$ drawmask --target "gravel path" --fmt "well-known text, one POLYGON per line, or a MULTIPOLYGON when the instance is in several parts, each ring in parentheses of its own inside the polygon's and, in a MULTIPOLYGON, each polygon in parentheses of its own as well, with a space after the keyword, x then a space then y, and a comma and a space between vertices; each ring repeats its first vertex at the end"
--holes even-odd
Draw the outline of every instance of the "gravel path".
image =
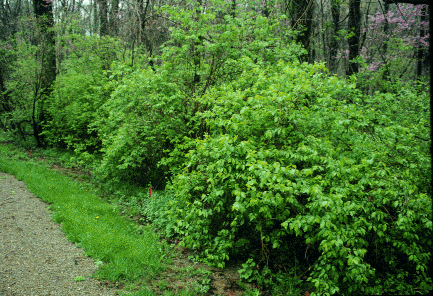
POLYGON ((35 295, 39 296, 52 295, 79 295, 96 296, 115 295, 116 289, 110 289, 100 282, 89 277, 95 269, 94 259, 83 256, 84 250, 67 240, 59 225, 51 220, 50 211, 46 209, 48 204, 35 197, 26 187, 24 182, 19 181, 13 176, 0 172, 0 296, 26 296, 35 295), (73 280, 78 276, 83 276, 86 281, 78 282, 73 280))

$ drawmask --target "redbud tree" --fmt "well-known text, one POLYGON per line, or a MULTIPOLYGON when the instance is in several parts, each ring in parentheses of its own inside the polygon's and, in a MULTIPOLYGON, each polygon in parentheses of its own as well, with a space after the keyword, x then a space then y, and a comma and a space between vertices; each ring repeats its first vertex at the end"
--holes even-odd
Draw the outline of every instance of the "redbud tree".
POLYGON ((383 13, 379 12, 368 16, 367 25, 363 30, 366 35, 366 39, 360 50, 359 60, 362 66, 360 71, 361 77, 370 79, 363 79, 362 84, 366 84, 367 80, 376 82, 380 81, 381 85, 376 85, 382 90, 389 90, 389 86, 400 80, 413 80, 422 74, 422 60, 429 47, 429 26, 427 5, 398 4, 383 13))

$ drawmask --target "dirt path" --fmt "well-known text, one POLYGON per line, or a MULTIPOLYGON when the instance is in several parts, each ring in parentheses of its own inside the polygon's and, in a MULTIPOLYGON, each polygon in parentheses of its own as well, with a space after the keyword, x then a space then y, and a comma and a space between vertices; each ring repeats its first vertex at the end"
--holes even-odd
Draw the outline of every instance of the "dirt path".
POLYGON ((89 278, 95 269, 94 259, 83 256, 84 250, 69 242, 62 231, 60 225, 50 220, 50 212, 47 208, 48 204, 35 197, 26 187, 24 183, 18 180, 13 176, 0 172, 0 296, 24 296, 35 295, 39 296, 52 295, 80 295, 95 296, 116 295, 116 289, 106 287, 104 283, 89 278), (75 281, 76 276, 83 276, 85 281, 75 281))

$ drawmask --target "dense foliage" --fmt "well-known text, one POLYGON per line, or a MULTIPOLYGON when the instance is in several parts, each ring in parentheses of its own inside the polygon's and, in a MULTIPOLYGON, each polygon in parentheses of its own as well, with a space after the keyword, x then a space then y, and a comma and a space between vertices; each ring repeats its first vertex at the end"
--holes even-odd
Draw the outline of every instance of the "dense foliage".
POLYGON ((41 31, 37 26, 35 17, 22 18, 19 24, 19 31, 6 42, 2 44, 0 51, 2 61, 13 60, 8 64, 3 62, 1 71, 8 72, 11 79, 5 81, 0 76, 0 118, 2 121, 2 128, 14 135, 17 142, 26 147, 30 147, 34 145, 35 140, 41 131, 40 125, 40 121, 43 116, 44 108, 44 102, 47 98, 47 90, 44 86, 44 72, 43 65, 46 60, 46 54, 47 48, 43 45, 36 45, 36 40, 44 40, 44 36, 41 31))
POLYGON ((165 80, 163 75, 155 74, 149 69, 134 72, 124 77, 108 101, 101 107, 98 119, 94 122, 93 126, 102 142, 103 161, 98 168, 101 176, 110 180, 116 179, 138 183, 144 186, 151 182, 157 188, 165 185, 164 174, 169 171, 164 168, 158 169, 157 165, 160 159, 166 155, 166 149, 172 149, 182 135, 187 135, 189 131, 188 120, 192 109, 188 101, 179 91, 175 84, 165 80))
POLYGON ((432 227, 431 190, 428 182, 431 178, 429 88, 422 82, 403 81, 408 66, 402 64, 402 53, 413 53, 399 36, 387 44, 394 58, 373 71, 370 66, 377 60, 377 56, 360 56, 358 61, 365 69, 345 80, 330 74, 324 63, 300 63, 299 58, 307 53, 296 41, 298 34, 285 26, 286 16, 273 17, 217 0, 211 7, 185 0, 185 7, 164 6, 158 9, 158 14, 177 26, 170 27, 170 39, 160 47, 160 55, 129 52, 117 38, 65 34, 58 40, 59 72, 49 95, 47 89, 30 92, 38 84, 39 58, 44 49, 27 42, 32 33, 15 34, 16 49, 7 53, 17 57, 8 95, 15 109, 2 113, 2 120, 9 120, 12 132, 30 133, 41 129, 46 145, 74 150, 82 161, 90 163, 97 178, 109 187, 126 182, 165 190, 164 194, 157 194, 143 206, 143 213, 167 236, 180 236, 184 246, 201 251, 197 259, 222 268, 230 259, 242 262, 241 277, 271 289, 274 282, 303 274, 315 287, 315 293, 323 295, 390 294, 415 294, 415 288, 424 293, 433 290, 431 244, 432 227))
POLYGON ((96 36, 86 37, 80 35, 72 34, 66 36, 62 41, 62 53, 68 57, 62 64, 62 70, 56 79, 50 99, 46 103, 47 114, 48 120, 44 121, 45 128, 43 133, 49 145, 56 145, 61 147, 74 149, 78 152, 88 152, 92 153, 101 149, 101 140, 89 126, 97 119, 97 111, 108 99, 114 87, 109 75, 105 70, 109 61, 114 60, 115 56, 108 57, 119 48, 115 41, 108 38, 100 40, 96 36), (93 48, 98 50, 89 50, 93 48))
POLYGON ((286 18, 282 16, 278 19, 267 18, 255 13, 242 11, 237 9, 232 10, 231 4, 216 0, 212 9, 190 3, 192 9, 181 9, 167 5, 161 8, 161 13, 167 13, 173 22, 181 24, 176 28, 171 28, 170 38, 161 49, 162 53, 161 58, 169 81, 175 81, 180 89, 189 96, 196 95, 203 95, 209 87, 235 79, 242 73, 243 69, 237 63, 242 56, 247 56, 259 63, 272 64, 280 60, 290 61, 305 53, 305 49, 295 42, 294 37, 299 33, 287 27, 283 27, 279 24, 286 18))
MULTIPOLYGON (((132 182, 144 185, 151 183, 157 188, 163 188, 166 182, 165 178, 170 176, 170 169, 166 166, 160 166, 160 161, 185 137, 202 138, 205 131, 205 125, 203 120, 194 115, 204 108, 195 98, 207 92, 208 88, 235 80, 244 70, 240 59, 246 55, 261 64, 272 64, 281 59, 289 62, 304 51, 296 44, 287 40, 290 31, 280 32, 281 37, 274 37, 278 23, 260 16, 252 17, 246 22, 246 17, 233 18, 227 15, 223 18, 218 8, 201 15, 199 8, 191 10, 177 11, 165 6, 162 10, 169 14, 172 19, 183 24, 179 29, 173 30, 171 39, 162 49, 163 54, 157 60, 162 62, 162 66, 145 69, 136 69, 123 63, 113 63, 109 72, 115 83, 108 84, 100 68, 93 66, 91 69, 94 76, 104 78, 98 80, 99 85, 89 84, 90 88, 83 85, 79 89, 88 89, 84 95, 69 88, 70 83, 58 84, 54 94, 64 102, 68 95, 59 96, 57 92, 68 93, 71 97, 80 96, 80 100, 73 100, 72 110, 80 115, 80 125, 65 124, 75 129, 74 133, 56 129, 65 137, 84 138, 78 131, 96 132, 102 144, 103 161, 98 167, 99 176, 107 180, 119 180, 132 182), (100 95, 92 104, 100 109, 89 108, 87 103, 94 95, 89 91, 109 89, 112 84, 116 87, 109 98, 100 95), (192 25, 184 20, 198 15, 199 20, 192 25), (268 28, 260 34, 250 34, 262 27, 268 28)), ((80 75, 76 75, 70 70, 67 75, 62 75, 58 82, 71 77, 77 86, 80 75)), ((57 112, 53 110, 62 125, 62 115, 68 110, 57 112)), ((62 106, 54 98, 51 106, 62 106)), ((81 83, 91 83, 92 79, 83 79, 81 83)))
MULTIPOLYGON (((294 260, 301 262, 311 271, 309 279, 315 284, 318 293, 370 294, 387 287, 388 291, 412 293, 415 286, 431 284, 431 255, 429 251, 432 226, 431 198, 428 192, 429 168, 428 143, 416 137, 417 133, 427 137, 423 124, 428 116, 410 124, 410 128, 394 120, 392 111, 381 109, 377 99, 382 100, 384 96, 379 94, 374 98, 361 95, 355 88, 355 84, 341 81, 334 77, 327 77, 323 66, 281 62, 274 67, 263 68, 250 62, 249 67, 237 80, 212 90, 198 101, 213 107, 200 115, 207 121, 210 132, 202 139, 192 139, 186 145, 191 147, 171 186, 177 198, 188 203, 184 209, 173 208, 172 212, 177 222, 176 231, 185 237, 184 244, 189 247, 203 250, 203 261, 223 267, 229 257, 251 258, 262 267, 271 268, 286 265, 294 260)), ((396 105, 401 96, 385 95, 396 105)), ((426 102, 428 97, 424 93, 418 100, 426 102)))

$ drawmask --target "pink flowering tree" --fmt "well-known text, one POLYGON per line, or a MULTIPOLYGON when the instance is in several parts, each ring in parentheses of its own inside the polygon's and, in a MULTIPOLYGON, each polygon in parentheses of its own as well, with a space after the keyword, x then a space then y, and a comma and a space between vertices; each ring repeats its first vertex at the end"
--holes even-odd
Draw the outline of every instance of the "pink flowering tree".
POLYGON ((361 76, 371 81, 379 81, 371 77, 382 78, 381 81, 390 85, 396 81, 402 79, 413 79, 421 74, 422 61, 429 47, 429 35, 428 31, 429 25, 426 5, 400 4, 396 4, 393 8, 388 10, 388 5, 385 5, 385 13, 378 13, 368 16, 367 26, 363 30, 366 35, 366 39, 360 51, 359 60, 362 67, 360 68, 361 76))

